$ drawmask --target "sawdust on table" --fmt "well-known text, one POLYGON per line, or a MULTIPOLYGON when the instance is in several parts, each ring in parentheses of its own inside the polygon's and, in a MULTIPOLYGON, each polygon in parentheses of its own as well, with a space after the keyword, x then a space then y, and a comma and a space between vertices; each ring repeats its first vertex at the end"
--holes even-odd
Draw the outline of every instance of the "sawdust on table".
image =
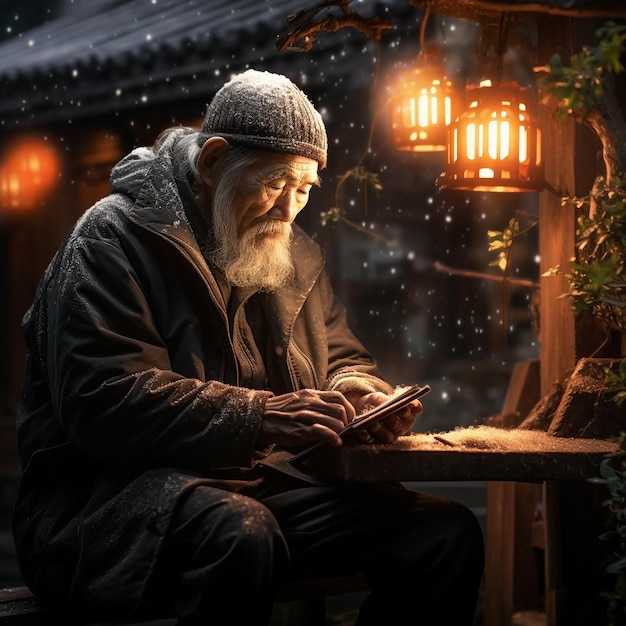
POLYGON ((517 429, 510 429, 480 425, 481 426, 460 427, 450 431, 425 433, 411 433, 399 439, 395 444, 409 449, 432 450, 450 449, 485 451, 516 451, 549 452, 553 453, 564 452, 617 452, 620 447, 616 444, 605 440, 595 439, 569 438, 550 435, 544 431, 517 429))

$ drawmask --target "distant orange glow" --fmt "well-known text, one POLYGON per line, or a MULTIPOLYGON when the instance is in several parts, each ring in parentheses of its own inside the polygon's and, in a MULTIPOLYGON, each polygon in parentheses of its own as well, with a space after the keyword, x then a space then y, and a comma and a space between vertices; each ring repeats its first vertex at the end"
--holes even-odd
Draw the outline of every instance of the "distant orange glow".
POLYGON ((58 177, 60 165, 60 159, 54 147, 48 142, 42 139, 28 138, 16 142, 5 154, 5 158, 0 164, 0 212, 15 213, 33 210, 47 193, 52 189, 58 177))

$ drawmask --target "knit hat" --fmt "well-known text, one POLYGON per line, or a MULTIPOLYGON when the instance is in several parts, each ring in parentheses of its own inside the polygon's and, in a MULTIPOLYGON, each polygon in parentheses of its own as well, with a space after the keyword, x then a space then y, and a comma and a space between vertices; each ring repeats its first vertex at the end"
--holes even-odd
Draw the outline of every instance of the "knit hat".
POLYGON ((320 170, 325 167, 327 158, 327 136, 322 118, 304 93, 290 80, 282 75, 250 69, 234 77, 217 92, 207 108, 199 140, 204 141, 211 136, 221 136, 231 143, 259 149, 287 153, 310 158, 318 161, 320 170))

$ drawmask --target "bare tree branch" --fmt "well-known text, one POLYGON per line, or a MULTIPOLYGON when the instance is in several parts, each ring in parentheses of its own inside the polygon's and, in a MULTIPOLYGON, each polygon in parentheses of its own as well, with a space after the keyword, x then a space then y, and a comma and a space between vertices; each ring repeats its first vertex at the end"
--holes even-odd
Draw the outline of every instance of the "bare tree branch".
POLYGON ((285 18, 288 24, 287 31, 278 37, 276 46, 279 51, 288 50, 300 52, 306 52, 311 48, 316 39, 314 34, 320 31, 335 32, 343 28, 352 27, 371 38, 379 40, 383 31, 392 28, 394 21, 376 16, 368 19, 349 9, 349 5, 352 0, 328 0, 318 4, 314 7, 300 11, 285 18), (338 6, 342 10, 342 15, 336 16, 330 16, 315 20, 319 12, 338 6))
POLYGON ((626 121, 623 117, 614 86, 614 75, 608 74, 603 81, 605 89, 602 97, 597 99, 596 105, 581 121, 592 129, 601 141, 606 171, 607 183, 615 175, 623 176, 626 172, 626 121))

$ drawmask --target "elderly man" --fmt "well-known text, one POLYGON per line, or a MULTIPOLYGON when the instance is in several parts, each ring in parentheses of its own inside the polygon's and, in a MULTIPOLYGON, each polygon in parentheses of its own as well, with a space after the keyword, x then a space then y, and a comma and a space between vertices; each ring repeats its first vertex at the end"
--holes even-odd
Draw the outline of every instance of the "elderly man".
MULTIPOLYGON (((293 223, 327 161, 327 137, 321 117, 303 93, 284 76, 249 70, 222 86, 208 107, 201 131, 177 127, 165 132, 153 147, 134 150, 113 169, 111 194, 90 208, 71 230, 46 272, 22 325, 29 350, 18 422, 18 439, 23 467, 14 518, 16 548, 24 579, 41 600, 89 618, 137 617, 155 610, 175 615, 179 624, 268 624, 277 591, 287 581, 361 573, 371 589, 361 609, 357 624, 471 624, 483 565, 482 532, 473 515, 459 504, 423 495, 394 484, 354 484, 284 475, 262 461, 279 447, 293 450, 320 442, 337 447, 344 443, 338 433, 365 408, 378 405, 394 393, 347 325, 344 310, 333 293, 318 246, 293 223)), ((369 429, 370 442, 390 442, 410 429, 422 405, 417 401, 369 429)))

